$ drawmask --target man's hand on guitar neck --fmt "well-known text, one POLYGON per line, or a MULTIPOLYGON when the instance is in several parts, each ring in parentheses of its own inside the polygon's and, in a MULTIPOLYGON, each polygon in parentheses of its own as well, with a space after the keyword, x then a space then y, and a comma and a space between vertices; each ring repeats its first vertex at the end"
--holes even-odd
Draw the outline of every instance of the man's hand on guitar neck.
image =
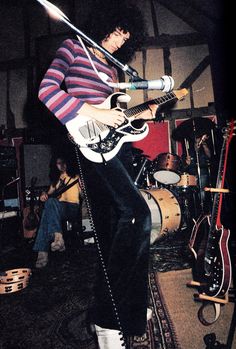
POLYGON ((148 107, 149 109, 142 112, 135 117, 135 119, 137 119, 150 120, 155 119, 157 110, 158 109, 158 105, 156 104, 149 104, 148 107))
POLYGON ((79 112, 85 116, 91 117, 97 121, 109 126, 115 127, 116 128, 122 124, 125 120, 125 118, 124 114, 121 110, 113 109, 100 109, 86 103, 84 103, 79 112))
POLYGON ((40 201, 45 202, 48 200, 48 195, 51 195, 55 190, 55 188, 51 185, 48 191, 49 192, 45 192, 43 191, 40 195, 40 201))
POLYGON ((40 196, 40 201, 44 202, 47 201, 48 197, 48 194, 46 192, 42 192, 40 196))

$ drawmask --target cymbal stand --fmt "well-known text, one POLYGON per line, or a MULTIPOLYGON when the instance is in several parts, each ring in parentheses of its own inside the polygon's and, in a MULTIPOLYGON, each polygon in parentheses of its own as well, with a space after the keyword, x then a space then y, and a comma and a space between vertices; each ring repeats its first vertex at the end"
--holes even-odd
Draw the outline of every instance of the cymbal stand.
POLYGON ((140 178, 140 177, 142 174, 146 169, 146 167, 145 167, 148 160, 146 157, 135 179, 134 183, 137 187, 138 183, 138 182, 140 178))
POLYGON ((185 138, 184 137, 184 141, 186 152, 186 156, 189 157, 189 143, 187 139, 185 138))

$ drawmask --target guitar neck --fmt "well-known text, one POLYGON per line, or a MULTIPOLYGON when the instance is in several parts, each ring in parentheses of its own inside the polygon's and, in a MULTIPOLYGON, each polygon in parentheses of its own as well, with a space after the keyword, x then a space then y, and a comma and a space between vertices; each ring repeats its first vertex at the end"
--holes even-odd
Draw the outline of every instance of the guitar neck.
MULTIPOLYGON (((216 187, 220 189, 223 189, 224 187, 226 171, 229 148, 232 138, 235 134, 236 125, 236 121, 232 119, 229 123, 228 121, 228 126, 224 128, 224 139, 221 151, 218 174, 217 179, 217 183, 216 187)), ((212 221, 211 228, 214 228, 216 225, 218 229, 223 227, 220 220, 221 212, 222 207, 223 193, 218 193, 214 198, 213 208, 212 213, 213 220, 212 221)))
MULTIPOLYGON (((216 188, 223 189, 224 187, 226 170, 228 153, 229 147, 229 142, 227 142, 225 138, 224 140, 221 151, 219 166, 217 179, 216 188)), ((223 197, 223 193, 215 193, 213 204, 212 213, 211 229, 214 229, 216 225, 219 228, 223 227, 222 226, 220 216, 221 218, 222 201, 223 197)))
MULTIPOLYGON (((211 216, 211 231, 213 231, 215 229, 216 223, 218 219, 219 211, 221 211, 219 206, 220 202, 220 199, 222 195, 222 193, 215 193, 214 196, 212 211, 211 216)), ((223 178, 223 168, 225 153, 225 139, 221 150, 221 152, 219 166, 217 180, 216 184, 216 188, 222 188, 223 186, 222 180, 223 178)))
MULTIPOLYGON (((223 226, 221 222, 221 211, 222 207, 223 193, 215 193, 214 199, 213 206, 211 214, 211 220, 210 227, 205 255, 205 270, 208 270, 209 266, 209 262, 212 258, 212 251, 214 251, 215 243, 214 239, 218 236, 216 235, 221 233, 223 226)), ((232 121, 226 132, 221 150, 217 180, 216 187, 219 189, 223 189, 224 187, 225 178, 229 148, 230 142, 232 138, 234 129, 234 121, 232 121)))
POLYGON ((156 104, 160 106, 172 101, 173 101, 178 98, 177 97, 174 92, 170 92, 164 96, 154 99, 150 101, 145 102, 137 106, 132 107, 124 111, 124 112, 127 117, 131 117, 141 113, 142 112, 149 109, 149 105, 152 104, 156 104))
POLYGON ((61 195, 77 183, 79 182, 79 178, 78 178, 72 182, 68 185, 64 186, 66 187, 59 188, 59 189, 54 191, 52 194, 48 195, 48 197, 52 198, 56 198, 61 195))

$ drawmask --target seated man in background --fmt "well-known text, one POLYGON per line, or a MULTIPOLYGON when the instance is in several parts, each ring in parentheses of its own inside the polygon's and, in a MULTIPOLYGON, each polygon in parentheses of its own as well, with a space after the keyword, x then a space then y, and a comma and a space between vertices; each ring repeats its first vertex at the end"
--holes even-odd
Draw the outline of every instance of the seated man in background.
POLYGON ((48 262, 48 251, 51 242, 51 251, 65 251, 65 245, 62 233, 62 221, 66 219, 79 219, 79 205, 80 193, 79 178, 73 166, 69 166, 69 162, 62 157, 57 157, 52 159, 51 164, 51 169, 50 173, 51 185, 48 192, 42 192, 39 200, 45 203, 36 239, 33 250, 38 252, 38 255, 36 263, 36 268, 42 268, 46 266, 48 262))

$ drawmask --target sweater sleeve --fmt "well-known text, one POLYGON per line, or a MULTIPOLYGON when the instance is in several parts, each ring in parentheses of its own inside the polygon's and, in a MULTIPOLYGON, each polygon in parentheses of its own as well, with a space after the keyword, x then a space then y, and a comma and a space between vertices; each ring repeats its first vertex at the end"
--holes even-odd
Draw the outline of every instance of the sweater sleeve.
POLYGON ((84 102, 77 98, 72 96, 66 92, 60 87, 62 83, 65 78, 67 72, 73 62, 75 58, 74 53, 74 48, 73 41, 69 39, 65 40, 57 51, 55 57, 45 75, 40 85, 38 97, 47 108, 64 124, 75 117, 77 113, 82 106, 84 102))

